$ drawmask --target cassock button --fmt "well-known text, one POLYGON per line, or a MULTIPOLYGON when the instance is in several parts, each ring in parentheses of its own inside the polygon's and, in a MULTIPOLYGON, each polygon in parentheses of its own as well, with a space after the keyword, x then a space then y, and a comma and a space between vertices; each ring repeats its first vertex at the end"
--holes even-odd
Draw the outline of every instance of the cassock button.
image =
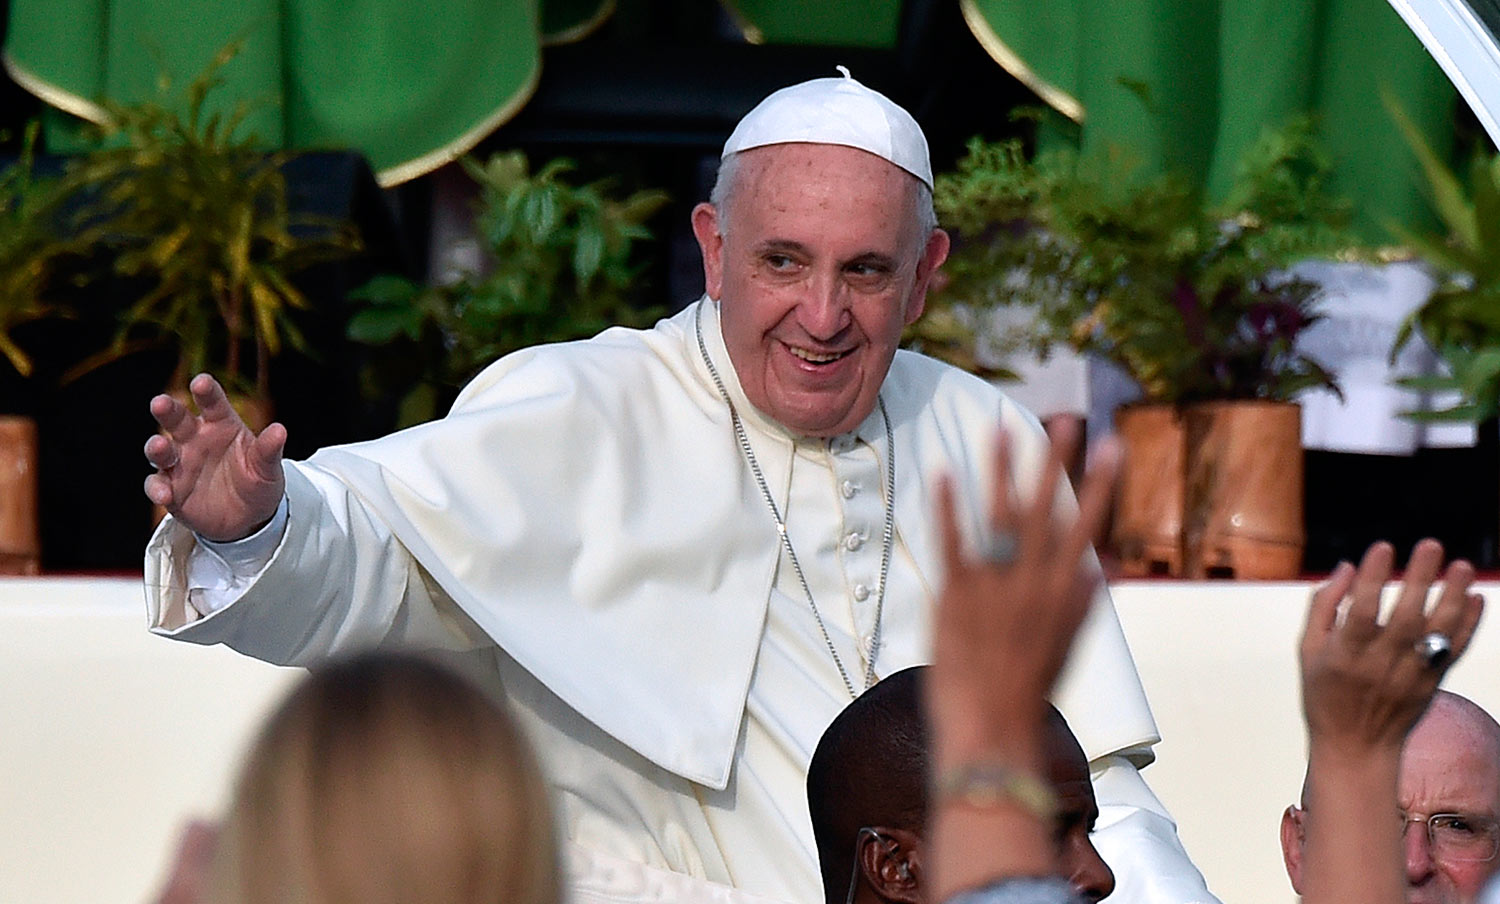
POLYGON ((859 491, 859 485, 850 480, 844 480, 841 485, 840 490, 844 499, 852 499, 859 491))
POLYGON ((851 532, 844 538, 844 545, 847 550, 851 552, 859 550, 862 546, 864 542, 864 538, 857 532, 851 532))
POLYGON ((859 602, 863 602, 867 600, 870 595, 870 590, 868 586, 862 583, 854 585, 853 592, 854 599, 859 602))
POLYGON ((861 637, 858 643, 859 650, 863 658, 868 661, 873 648, 873 637, 866 635, 861 637))

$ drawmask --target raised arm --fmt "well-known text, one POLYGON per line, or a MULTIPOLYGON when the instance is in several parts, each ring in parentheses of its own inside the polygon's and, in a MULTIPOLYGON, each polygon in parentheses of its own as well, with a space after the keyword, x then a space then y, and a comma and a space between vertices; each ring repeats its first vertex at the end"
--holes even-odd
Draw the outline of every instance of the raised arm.
POLYGON ((148 439, 144 454, 157 471, 145 479, 145 495, 199 535, 217 542, 244 538, 268 522, 275 513, 284 492, 285 480, 281 460, 287 432, 278 422, 268 426, 257 436, 246 426, 230 404, 221 386, 208 374, 199 374, 190 383, 190 392, 200 412, 195 415, 180 401, 164 393, 151 399, 150 410, 164 432, 148 439))
POLYGON ((1397 817, 1397 787, 1401 750, 1407 734, 1424 712, 1448 667, 1467 648, 1482 610, 1482 598, 1469 592, 1475 570, 1465 561, 1454 562, 1443 574, 1437 603, 1426 609, 1429 590, 1440 571, 1444 550, 1435 540, 1423 540, 1413 552, 1399 597, 1384 624, 1379 618, 1382 589, 1391 575, 1395 553, 1387 542, 1372 545, 1357 569, 1345 562, 1313 597, 1300 650, 1304 708, 1309 734, 1309 766, 1303 866, 1305 904, 1404 904, 1402 824, 1397 817), (1451 653, 1426 656, 1418 642, 1433 633, 1450 639, 1451 653))
POLYGON ((1012 511, 1006 441, 997 444, 996 484, 990 509, 988 549, 976 555, 966 552, 958 530, 951 485, 945 484, 938 509, 947 568, 934 625, 934 659, 927 688, 936 781, 930 834, 935 850, 935 901, 1001 879, 1052 874, 1056 854, 1045 796, 1027 793, 1040 785, 1045 704, 1078 628, 1088 610, 1100 576, 1083 562, 1092 535, 1102 521, 1118 467, 1118 452, 1112 445, 1100 450, 1080 490, 1078 518, 1065 524, 1054 517, 1055 488, 1076 441, 1076 432, 1055 445, 1033 503, 1024 511, 1012 511))

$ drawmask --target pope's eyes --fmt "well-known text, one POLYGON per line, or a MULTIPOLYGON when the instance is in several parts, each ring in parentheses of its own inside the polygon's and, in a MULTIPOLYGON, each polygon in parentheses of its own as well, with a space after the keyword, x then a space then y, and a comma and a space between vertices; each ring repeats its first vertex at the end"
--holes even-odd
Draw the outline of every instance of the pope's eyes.
POLYGON ((767 266, 774 270, 788 270, 794 267, 796 263, 790 255, 778 253, 766 254, 764 259, 767 266))

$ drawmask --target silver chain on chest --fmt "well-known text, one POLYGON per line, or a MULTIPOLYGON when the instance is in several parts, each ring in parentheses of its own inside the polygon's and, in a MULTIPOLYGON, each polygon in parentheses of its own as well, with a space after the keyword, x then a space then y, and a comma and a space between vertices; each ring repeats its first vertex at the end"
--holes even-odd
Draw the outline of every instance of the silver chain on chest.
MULTIPOLYGON (((790 539, 785 520, 777 505, 751 446, 741 419, 727 392, 725 385, 707 351, 701 325, 702 303, 695 313, 695 329, 699 351, 721 397, 728 408, 739 448, 756 481, 762 496, 774 520, 781 544, 792 566, 828 650, 851 698, 857 697, 858 693, 832 641, 790 539)), ((876 681, 875 664, 880 649, 883 607, 888 575, 894 540, 894 508, 895 474, 894 447, 891 423, 882 398, 876 396, 886 435, 886 474, 884 500, 885 507, 880 571, 874 622, 864 676, 864 689, 870 688, 876 681)))

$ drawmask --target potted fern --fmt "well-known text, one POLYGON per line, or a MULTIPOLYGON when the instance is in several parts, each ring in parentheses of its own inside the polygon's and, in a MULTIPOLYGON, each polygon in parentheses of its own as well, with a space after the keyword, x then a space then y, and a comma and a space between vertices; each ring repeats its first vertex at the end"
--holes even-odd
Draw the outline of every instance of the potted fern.
POLYGON ((488 363, 512 351, 534 344, 585 338, 615 324, 643 326, 658 318, 661 308, 638 304, 639 243, 652 238, 647 222, 668 200, 661 191, 639 190, 620 199, 608 179, 577 186, 567 178, 575 164, 559 157, 533 172, 523 152, 496 152, 482 163, 465 157, 461 165, 480 187, 476 225, 487 259, 485 271, 466 273, 448 285, 422 285, 397 276, 380 276, 350 296, 360 305, 347 326, 351 339, 386 351, 366 380, 375 395, 400 394, 399 426, 423 422, 440 414, 457 389, 488 363))
POLYGON ((1180 174, 1142 176, 1123 152, 1088 160, 1070 152, 1050 152, 1029 160, 1018 144, 973 144, 955 173, 939 177, 935 197, 941 219, 957 228, 950 283, 934 301, 939 313, 949 304, 1024 305, 1036 313, 1033 327, 1009 340, 1044 353, 1059 343, 1109 359, 1124 369, 1143 389, 1143 403, 1117 412, 1116 423, 1129 452, 1113 537, 1127 571, 1191 575, 1229 572, 1241 577, 1288 577, 1298 573, 1303 542, 1300 413, 1290 399, 1304 388, 1333 385, 1329 373, 1295 349, 1298 335, 1317 320, 1317 287, 1287 275, 1286 267, 1305 257, 1348 249, 1347 205, 1328 196, 1325 186, 1331 166, 1318 148, 1310 122, 1301 119, 1266 135, 1245 157, 1234 189, 1223 203, 1211 203, 1180 174))
POLYGON ((0 500, 0 574, 34 574, 40 571, 40 540, 37 473, 39 469, 38 435, 29 380, 35 370, 32 358, 15 333, 20 327, 48 317, 66 316, 67 308, 47 298, 57 261, 76 248, 60 227, 65 190, 59 180, 39 176, 34 168, 37 128, 34 122, 27 130, 18 160, 0 170, 0 388, 0 500))
POLYGON ((86 370, 141 346, 170 342, 177 350, 177 362, 168 389, 185 393, 186 382, 198 371, 211 372, 236 396, 249 422, 270 421, 269 361, 286 346, 307 351, 292 314, 311 304, 293 281, 298 273, 315 264, 346 255, 359 248, 351 225, 299 214, 291 209, 283 166, 291 156, 289 152, 266 152, 240 127, 253 105, 241 101, 225 114, 210 112, 210 98, 223 81, 218 72, 239 51, 236 43, 222 49, 210 66, 177 92, 165 77, 161 98, 132 104, 107 103, 108 122, 101 128, 99 148, 72 161, 67 180, 87 198, 80 217, 82 240, 107 254, 114 274, 142 290, 125 308, 112 345, 75 370, 86 370))

